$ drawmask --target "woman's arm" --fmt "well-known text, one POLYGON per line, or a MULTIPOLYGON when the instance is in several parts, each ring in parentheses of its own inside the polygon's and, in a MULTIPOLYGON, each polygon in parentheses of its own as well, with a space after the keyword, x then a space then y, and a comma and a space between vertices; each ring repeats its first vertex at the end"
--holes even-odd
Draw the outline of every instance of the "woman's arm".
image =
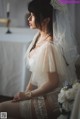
POLYGON ((27 93, 28 95, 31 90, 32 92, 32 87, 31 80, 30 80, 27 86, 25 91, 24 92, 20 92, 15 95, 12 101, 13 102, 15 102, 23 100, 30 99, 29 96, 26 96, 27 93))
POLYGON ((46 83, 43 84, 38 88, 32 91, 31 92, 32 97, 40 96, 50 92, 54 90, 58 85, 59 81, 57 72, 53 72, 55 73, 48 73, 49 79, 46 83))
POLYGON ((31 80, 30 80, 26 88, 25 92, 33 90, 32 89, 32 87, 31 80))
POLYGON ((31 78, 26 88, 25 93, 33 90, 37 88, 37 86, 36 86, 31 83, 31 78))
POLYGON ((58 85, 59 81, 58 76, 56 72, 52 73, 48 73, 49 79, 49 80, 44 83, 39 87, 38 88, 31 91, 32 85, 29 81, 29 83, 26 91, 24 92, 20 92, 17 97, 16 95, 13 100, 13 102, 19 101, 22 100, 27 100, 32 98, 35 97, 43 95, 45 95, 45 94, 50 92, 54 90, 58 85))

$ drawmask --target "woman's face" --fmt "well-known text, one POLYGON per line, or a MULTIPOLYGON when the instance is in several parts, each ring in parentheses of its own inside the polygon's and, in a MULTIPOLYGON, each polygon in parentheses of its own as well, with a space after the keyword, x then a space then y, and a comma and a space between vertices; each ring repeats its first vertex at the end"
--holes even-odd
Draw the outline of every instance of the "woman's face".
POLYGON ((29 25, 31 29, 35 29, 36 27, 35 21, 35 17, 33 13, 31 11, 29 18, 28 19, 29 25))

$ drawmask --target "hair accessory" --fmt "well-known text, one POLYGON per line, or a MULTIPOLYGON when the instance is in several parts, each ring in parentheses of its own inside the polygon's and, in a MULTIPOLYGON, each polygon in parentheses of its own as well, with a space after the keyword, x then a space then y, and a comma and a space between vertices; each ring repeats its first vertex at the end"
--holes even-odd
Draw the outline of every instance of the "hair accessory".
POLYGON ((66 5, 65 5, 61 3, 60 4, 60 0, 51 0, 51 5, 52 5, 54 9, 62 11, 64 10, 66 5))

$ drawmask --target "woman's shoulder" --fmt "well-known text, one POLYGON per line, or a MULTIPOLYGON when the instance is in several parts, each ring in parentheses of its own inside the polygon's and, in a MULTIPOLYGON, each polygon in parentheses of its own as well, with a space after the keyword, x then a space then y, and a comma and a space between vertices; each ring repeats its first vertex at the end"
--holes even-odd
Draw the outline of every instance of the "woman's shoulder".
POLYGON ((54 44, 54 40, 52 36, 49 36, 47 40, 46 38, 46 42, 45 40, 46 44, 47 47, 52 47, 54 44))
POLYGON ((43 48, 45 48, 49 49, 54 47, 54 42, 51 40, 46 40, 44 44, 43 43, 43 48))

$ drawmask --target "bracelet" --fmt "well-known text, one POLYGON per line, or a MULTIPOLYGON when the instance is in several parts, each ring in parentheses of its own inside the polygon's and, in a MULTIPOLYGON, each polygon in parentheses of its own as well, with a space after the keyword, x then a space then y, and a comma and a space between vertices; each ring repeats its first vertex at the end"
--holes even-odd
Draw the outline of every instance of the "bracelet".
POLYGON ((30 90, 29 92, 25 92, 25 95, 29 98, 31 99, 32 97, 32 92, 30 90))

